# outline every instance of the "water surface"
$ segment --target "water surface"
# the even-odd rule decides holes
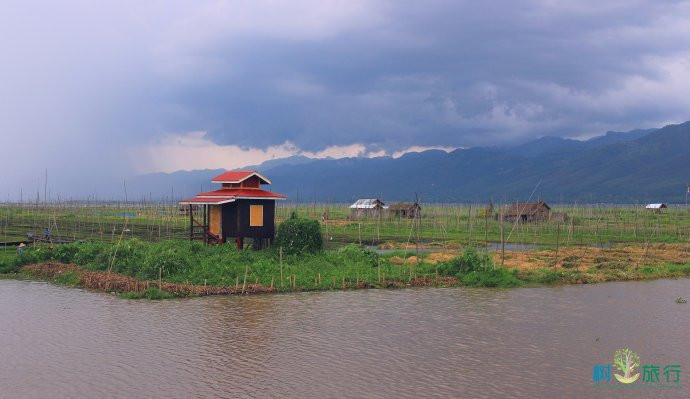
[[[689,390],[601,390],[593,387],[592,369],[595,364],[611,363],[614,350],[628,346],[639,354],[643,363],[665,365],[673,362],[682,366],[681,383],[690,385],[690,356],[688,349],[690,304],[675,304],[677,296],[690,297],[690,279],[504,290],[459,288],[441,289],[372,290],[235,297],[214,297],[153,301],[122,300],[110,295],[28,281],[0,280],[0,397],[366,397],[370,398],[463,397],[689,397]]]

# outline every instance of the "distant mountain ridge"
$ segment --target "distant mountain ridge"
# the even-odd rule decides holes
[[[348,202],[359,198],[378,197],[386,201],[412,200],[416,193],[423,202],[473,202],[526,200],[536,187],[533,198],[554,202],[684,202],[685,183],[690,179],[690,122],[656,129],[640,129],[627,132],[612,132],[584,141],[546,137],[513,147],[481,147],[455,150],[449,153],[437,150],[406,154],[398,158],[385,157],[373,158],[315,159],[302,158],[266,161],[256,168],[273,180],[271,190],[288,195],[289,200],[310,201]],[[170,191],[172,186],[180,194],[190,195],[210,187],[209,181],[219,169],[138,176],[130,185],[142,189]]]

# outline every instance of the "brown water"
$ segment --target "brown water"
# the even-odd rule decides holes
[[[314,397],[526,397],[690,397],[690,367],[690,304],[675,304],[677,296],[690,297],[690,279],[500,290],[462,288],[352,291],[242,297],[214,297],[159,301],[122,300],[109,295],[61,287],[39,282],[0,280],[0,397]],[[611,362],[614,350],[628,346],[639,354],[643,364],[681,364],[681,389],[668,390],[650,389],[639,383],[634,390],[597,389],[592,385],[592,366]]]

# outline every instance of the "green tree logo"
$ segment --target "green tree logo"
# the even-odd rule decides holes
[[[623,373],[623,375],[618,374],[614,374],[617,380],[622,383],[627,384],[634,382],[639,378],[639,373],[632,375],[633,370],[639,365],[640,360],[639,355],[628,348],[620,349],[616,351],[613,357],[615,368]]]

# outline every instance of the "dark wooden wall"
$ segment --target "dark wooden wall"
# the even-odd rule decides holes
[[[237,237],[258,238],[262,238],[273,239],[275,235],[275,200],[247,199],[240,199],[233,202],[222,205],[222,232],[224,240],[233,239]],[[250,205],[263,205],[263,226],[257,227],[250,226]]]

